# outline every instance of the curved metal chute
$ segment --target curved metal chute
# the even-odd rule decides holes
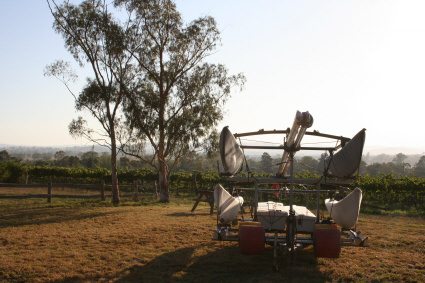
[[[340,226],[346,229],[350,229],[355,226],[358,220],[362,198],[362,192],[360,188],[355,188],[350,194],[343,199],[339,201],[332,199],[326,199],[325,204],[330,215],[335,222]]]
[[[314,121],[312,115],[308,112],[303,112],[297,111],[293,124],[288,136],[287,141],[287,145],[290,147],[296,148],[300,146],[301,141],[305,134],[307,129],[311,127]],[[286,177],[287,172],[289,168],[291,162],[290,160],[290,156],[289,152],[285,150],[282,156],[281,164],[276,175],[280,177]]]
[[[241,171],[244,159],[244,154],[233,135],[230,131],[227,126],[222,129],[220,136],[219,146],[220,150],[220,154],[225,173],[229,174],[233,176]]]
[[[365,133],[366,129],[363,129],[353,137],[343,148],[333,155],[326,158],[325,161],[328,168],[330,170],[331,174],[339,178],[346,178],[351,176],[359,168],[362,156],[363,149],[365,141]]]

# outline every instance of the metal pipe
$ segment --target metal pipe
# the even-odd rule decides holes
[[[287,130],[273,130],[267,131],[261,130],[257,132],[239,133],[235,133],[234,136],[235,138],[242,137],[259,135],[274,134],[287,134],[290,132],[288,128]],[[305,135],[308,135],[321,137],[333,139],[340,140],[344,142],[347,142],[351,140],[351,138],[340,136],[319,133],[318,131],[314,131],[312,132],[306,131]]]
[[[241,145],[240,147],[243,149],[262,149],[279,150],[283,150],[285,149],[284,146],[257,146]],[[299,150],[322,150],[320,151],[327,150],[332,150],[334,151],[338,149],[338,147],[299,147]]]
[[[297,110],[296,115],[293,124],[288,136],[287,143],[287,144],[290,148],[294,143],[295,138],[301,125],[302,119],[303,117],[301,112]],[[281,163],[278,170],[277,176],[283,176],[286,174],[286,170],[284,173],[284,167],[287,168],[285,163],[283,162],[287,162],[289,153],[285,150],[282,156]]]
[[[293,210],[293,176],[294,178],[293,173],[294,165],[293,160],[294,154],[292,151],[290,154],[290,161],[291,159],[290,168],[290,176],[291,180],[290,185],[290,212],[294,211]]]
[[[310,185],[307,185],[307,191],[308,191],[306,195],[306,207],[308,210],[309,200],[309,191]]]
[[[316,219],[316,223],[319,223],[320,206],[320,183],[318,183],[317,186],[317,204]]]
[[[305,134],[305,133],[307,129],[306,127],[301,127],[301,128],[297,137],[294,144],[295,144],[295,148],[299,147],[302,139]]]
[[[258,182],[255,182],[255,189],[254,200],[255,204],[254,209],[254,221],[257,221],[257,216],[258,200]]]
[[[273,261],[273,268],[274,268],[276,272],[278,268],[277,261],[277,257],[278,241],[278,232],[275,232],[274,239],[274,244]]]
[[[259,192],[271,193],[282,192],[286,192],[286,190],[280,189],[282,190],[270,189],[258,189]],[[298,190],[294,189],[293,192],[296,193],[314,193],[318,191],[316,190]],[[337,193],[337,190],[320,190],[320,193]],[[240,188],[237,190],[242,191],[255,191],[255,188]]]

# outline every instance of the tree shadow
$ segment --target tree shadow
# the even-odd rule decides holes
[[[190,247],[177,250],[160,256],[143,265],[134,265],[120,273],[114,278],[119,282],[278,282],[326,282],[332,280],[329,276],[320,272],[317,267],[317,260],[315,259],[311,249],[305,250],[298,253],[295,259],[295,263],[288,261],[284,253],[279,253],[278,259],[278,263],[280,271],[276,273],[273,272],[273,249],[267,248],[264,255],[249,256],[241,255],[237,243],[211,243],[204,246]],[[205,255],[197,256],[198,252],[204,249],[212,250]]]
[[[311,249],[304,250],[298,253],[294,263],[288,260],[283,252],[278,255],[279,272],[273,272],[273,251],[270,247],[266,249],[265,254],[252,256],[241,255],[237,243],[212,242],[202,246],[187,247],[163,254],[149,261],[140,260],[130,267],[108,278],[102,277],[91,278],[73,277],[64,278],[57,282],[76,282],[99,281],[130,282],[289,282],[293,283],[304,282],[328,282],[333,280],[328,274],[319,271],[317,261],[314,257]]]
[[[212,242],[203,245],[181,248],[169,253],[165,253],[149,261],[141,259],[130,267],[112,276],[106,278],[101,276],[95,278],[73,277],[64,278],[57,282],[76,282],[99,281],[130,282],[286,282],[295,283],[314,282],[319,283],[332,281],[331,275],[319,271],[317,261],[314,256],[311,248],[299,252],[295,258],[295,262],[289,261],[284,253],[280,252],[278,258],[279,272],[273,272],[273,248],[267,247],[264,255],[241,255],[237,244],[225,242]]]
[[[189,217],[200,216],[217,215],[215,214],[206,213],[202,213],[188,212],[190,213],[182,212],[177,212],[175,213],[168,214],[165,216],[176,217]]]

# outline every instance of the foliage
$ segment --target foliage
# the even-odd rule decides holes
[[[205,58],[213,53],[220,41],[220,32],[214,19],[209,16],[204,16],[185,24],[180,13],[177,11],[175,2],[171,0],[148,0],[144,1],[130,0],[116,0],[115,4],[126,10],[130,16],[126,24],[131,31],[131,45],[125,46],[137,61],[137,79],[130,84],[120,83],[126,87],[125,96],[124,113],[133,136],[134,143],[124,147],[124,151],[143,160],[158,171],[161,201],[168,202],[170,172],[182,156],[194,149],[202,148],[205,140],[212,136],[216,138],[215,128],[223,116],[223,105],[229,97],[231,88],[235,86],[242,86],[245,81],[243,74],[231,76],[223,65],[204,62]],[[136,145],[145,140],[154,150],[154,157],[150,159],[146,158]],[[209,150],[215,146],[206,146]]]
[[[400,176],[397,179],[393,173],[385,174],[380,173],[376,176],[367,175],[359,177],[358,185],[363,191],[365,201],[374,203],[388,209],[393,209],[398,206],[402,209],[414,207],[418,209],[425,207],[425,179],[419,178],[415,176],[414,177]]]
[[[55,0],[47,0],[48,4],[54,19],[53,29],[64,38],[66,48],[80,65],[89,64],[95,77],[87,79],[87,83],[78,97],[69,89],[68,82],[77,79],[68,63],[59,60],[47,67],[45,73],[62,81],[75,98],[77,110],[86,110],[100,122],[103,132],[99,133],[86,126],[86,121],[81,116],[70,124],[69,131],[74,136],[83,136],[94,142],[106,145],[111,149],[111,165],[114,187],[114,201],[119,202],[116,174],[117,141],[126,152],[143,160],[157,170],[161,189],[161,201],[168,202],[168,181],[171,170],[181,156],[191,149],[201,147],[205,138],[217,135],[214,128],[222,118],[222,106],[229,96],[231,87],[235,85],[243,85],[245,79],[243,75],[231,76],[223,65],[216,65],[203,62],[204,58],[212,54],[220,41],[220,33],[214,19],[209,16],[200,17],[185,26],[173,0],[114,0],[114,7],[126,11],[128,18],[123,23],[114,18],[112,4],[97,0],[86,0],[75,6],[67,0],[58,6]],[[144,156],[144,144],[147,140],[155,151],[154,158],[149,159]],[[125,121],[117,115],[124,114]],[[120,108],[125,101],[125,108]]]
[[[66,153],[63,151],[58,151],[54,154],[54,159],[55,157],[56,161],[60,161],[62,159],[66,156]]]
[[[403,163],[403,162],[408,156],[402,153],[398,153],[392,161],[397,164],[398,164],[398,165]]]
[[[93,78],[87,78],[87,83],[77,97],[70,89],[68,82],[76,80],[76,76],[68,64],[60,60],[46,67],[45,75],[57,77],[68,89],[75,99],[75,106],[78,111],[86,110],[101,124],[101,133],[86,126],[87,122],[82,116],[73,120],[69,126],[69,133],[75,137],[84,137],[91,141],[110,148],[111,152],[111,162],[113,194],[113,199],[115,204],[119,203],[119,197],[116,160],[117,154],[117,139],[121,134],[121,130],[125,132],[119,117],[119,109],[123,100],[123,86],[133,79],[135,75],[130,61],[133,56],[130,52],[126,52],[126,44],[132,42],[132,37],[128,35],[128,31],[108,10],[108,5],[105,1],[91,0],[82,1],[79,5],[73,5],[68,0],[59,5],[53,0],[47,0],[48,4],[54,19],[53,27],[57,33],[61,34],[65,42],[65,46],[81,67],[88,62],[93,72]],[[95,165],[91,159],[91,168]]]
[[[10,157],[9,153],[5,150],[4,150],[0,152],[0,161],[6,161],[10,160],[11,157]]]
[[[417,176],[425,177],[425,156],[421,156],[419,160],[415,165],[414,170],[414,174]]]
[[[270,173],[272,173],[274,169],[272,166],[273,164],[273,158],[266,152],[264,152],[261,157],[261,166],[264,171]]]
[[[0,182],[3,183],[23,183],[24,181],[25,176],[26,166],[22,165],[19,163],[10,160],[6,162],[0,160]]]
[[[99,155],[97,152],[90,151],[83,154],[82,154],[80,163],[86,167],[89,168],[94,168],[98,166],[100,162]],[[109,161],[110,163],[110,160]]]
[[[415,176],[398,176],[393,173],[385,174],[379,173],[375,176],[368,174],[359,177],[358,182],[351,185],[360,187],[363,191],[364,203],[390,210],[400,209],[406,211],[412,208],[419,211],[425,209],[425,179]],[[94,183],[98,184],[101,179],[110,184],[112,178],[111,171],[104,168],[97,167],[94,169],[79,167],[35,166],[27,165],[12,161],[0,162],[0,182],[7,183],[23,183],[25,174],[23,173],[28,172],[30,183],[46,183],[49,178],[52,178],[54,183]],[[181,170],[170,175],[170,191],[175,193],[194,192],[193,181],[193,176],[196,176],[197,186],[198,189],[213,189],[217,183],[225,183],[225,177],[221,176],[216,171],[195,171],[189,172]],[[148,183],[152,183],[158,180],[158,173],[148,168],[144,167],[133,170],[128,170],[125,168],[118,170],[118,176],[121,184],[132,184],[136,179]],[[303,170],[295,173],[295,178],[320,178],[320,174],[307,170]],[[271,177],[274,173],[254,172],[249,177]],[[421,158],[414,168],[420,168],[424,162],[425,158]],[[247,172],[243,172],[241,176],[248,176]]]

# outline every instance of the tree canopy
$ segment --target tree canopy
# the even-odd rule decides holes
[[[177,164],[179,158],[191,150],[201,147],[204,141],[211,135],[216,137],[215,128],[223,116],[223,106],[229,96],[232,86],[242,86],[246,80],[242,74],[230,76],[224,65],[204,62],[205,58],[213,53],[220,42],[220,32],[214,19],[209,16],[204,16],[185,24],[173,1],[169,0],[156,1],[152,0],[116,0],[115,4],[125,8],[131,16],[126,23],[134,39],[133,43],[126,46],[129,53],[133,55],[136,61],[137,74],[134,83],[125,88],[124,112],[127,119],[127,124],[133,135],[133,141],[146,141],[154,151],[153,159],[146,159],[136,145],[124,147],[124,151],[140,158],[158,170],[161,193],[161,201],[168,202],[168,180],[171,169]]]
[[[131,38],[126,36],[126,27],[120,24],[118,20],[114,18],[105,1],[95,0],[83,0],[78,6],[67,1],[57,4],[55,0],[46,0],[54,18],[53,29],[63,37],[67,49],[73,56],[80,66],[89,65],[93,72],[93,78],[87,78],[87,83],[79,95],[74,94],[68,83],[75,80],[77,76],[71,69],[69,63],[59,60],[46,67],[45,75],[54,76],[61,81],[75,98],[75,106],[78,111],[86,110],[100,122],[101,132],[88,127],[86,120],[81,117],[73,120],[69,126],[69,132],[76,137],[82,136],[91,141],[110,148],[111,152],[111,159],[113,203],[119,203],[119,196],[117,174],[117,136],[121,132],[117,129],[122,129],[119,117],[119,111],[123,98],[122,84],[129,84],[134,77],[134,72],[130,62],[132,55],[125,51],[125,46]]]
[[[77,110],[87,109],[100,123],[105,133],[105,138],[95,138],[95,131],[86,126],[86,121],[81,117],[71,122],[69,129],[71,134],[84,137],[96,142],[104,141],[111,147],[111,159],[114,183],[116,172],[117,149],[139,158],[152,166],[158,171],[161,201],[169,202],[168,181],[171,170],[178,162],[179,158],[189,151],[203,146],[210,149],[216,147],[205,144],[209,137],[218,137],[215,128],[223,116],[223,106],[230,95],[231,88],[235,86],[242,87],[246,79],[242,74],[230,75],[224,65],[205,62],[205,58],[213,54],[220,43],[220,32],[213,17],[203,16],[185,24],[173,0],[116,0],[109,3],[99,0],[84,0],[77,6],[65,1],[58,5],[55,0],[47,0],[55,19],[53,27],[64,39],[66,48],[81,66],[88,64],[93,71],[93,78],[87,78],[87,83],[79,95],[74,94],[67,83],[77,78],[68,64],[60,60],[46,68],[46,74],[55,76],[65,84],[75,98]],[[111,12],[115,8],[127,11],[128,18],[122,21],[116,19]],[[147,159],[144,151],[146,143],[153,149],[154,155]],[[114,195],[114,202],[119,202],[118,188],[115,184]]]

